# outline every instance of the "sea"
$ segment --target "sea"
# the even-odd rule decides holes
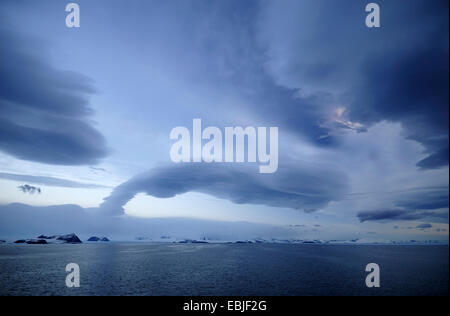
[[[0,245],[0,296],[7,296],[92,296],[246,296],[392,296],[429,296],[434,295],[445,296],[449,294],[449,247],[444,245],[336,245],[314,244],[163,244],[141,243],[106,243],[100,244],[30,245]],[[380,267],[380,287],[366,287],[366,265],[374,262]],[[80,287],[67,287],[66,278],[70,272],[66,272],[66,266],[71,263],[78,265],[80,272]]]

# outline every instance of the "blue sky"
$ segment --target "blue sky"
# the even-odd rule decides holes
[[[430,239],[448,240],[448,1],[380,1],[382,28],[370,29],[365,26],[365,1],[190,1],[80,1],[81,28],[71,30],[65,26],[65,1],[3,1],[0,5],[0,37],[2,41],[0,67],[0,204],[22,203],[23,207],[75,204],[90,212],[101,212],[109,216],[150,217],[188,217],[217,221],[239,221],[283,227],[294,231],[295,236],[322,239],[352,238],[389,240]],[[170,159],[170,130],[177,126],[191,127],[193,118],[201,118],[204,126],[279,126],[279,171],[271,175],[260,175],[251,164],[173,164]],[[17,187],[27,184],[42,188],[41,194],[25,192]],[[2,225],[18,220],[5,209],[2,213]]]

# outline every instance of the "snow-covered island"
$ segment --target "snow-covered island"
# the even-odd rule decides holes
[[[81,244],[82,242],[76,234],[72,233],[71,234],[63,235],[54,235],[50,236],[42,235],[38,236],[37,239],[20,239],[15,241],[14,243],[19,244]]]

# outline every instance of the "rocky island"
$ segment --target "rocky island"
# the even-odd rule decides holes
[[[110,240],[106,237],[99,237],[93,236],[88,239],[88,242],[109,242]]]

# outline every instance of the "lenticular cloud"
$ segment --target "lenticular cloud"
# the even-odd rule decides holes
[[[229,200],[237,204],[252,204],[295,209],[311,212],[326,206],[330,201],[339,200],[347,191],[347,178],[342,174],[334,170],[313,165],[288,165],[280,166],[278,172],[273,174],[259,174],[256,167],[251,167],[247,165],[201,164],[181,164],[173,166],[157,168],[133,178],[115,188],[111,195],[105,199],[100,208],[102,212],[113,215],[122,215],[124,211],[124,205],[140,192],[159,198],[170,198],[183,193],[192,192],[204,193],[219,198]]]

